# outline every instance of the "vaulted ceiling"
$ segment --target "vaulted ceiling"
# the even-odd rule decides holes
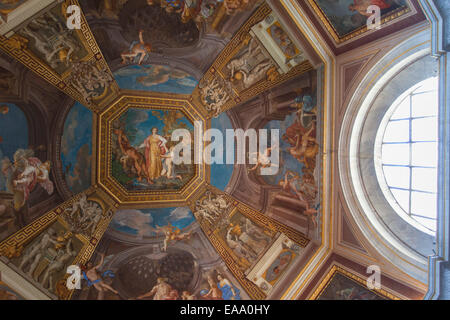
[[[19,297],[61,299],[124,299],[135,298],[151,290],[161,277],[175,290],[174,298],[186,295],[207,299],[211,288],[218,284],[223,298],[250,299],[315,298],[334,272],[339,286],[357,286],[364,265],[376,256],[343,212],[343,205],[334,207],[336,181],[331,167],[334,133],[332,85],[337,78],[333,69],[339,55],[351,54],[358,47],[375,43],[390,34],[424,26],[425,17],[416,1],[402,0],[381,1],[383,28],[371,31],[365,26],[362,11],[348,9],[354,1],[255,1],[76,0],[56,1],[0,1],[0,158],[3,164],[0,179],[0,264],[8,281],[0,284]],[[196,123],[204,130],[217,129],[226,138],[228,129],[279,130],[280,169],[273,175],[262,175],[264,165],[217,163],[174,164],[172,151],[176,144],[170,138],[175,130],[184,129],[193,142],[190,158],[194,160],[196,150],[210,144],[197,136]],[[104,254],[101,272],[112,271],[117,276],[105,279],[117,292],[98,292],[86,284],[82,290],[70,290],[65,286],[67,266],[78,265],[88,269],[88,262],[98,263]],[[389,274],[389,291],[367,292],[369,298],[417,298],[424,294],[420,283],[404,284],[407,276],[396,270]],[[372,57],[354,54],[338,73],[348,89],[358,73]],[[81,8],[80,29],[68,29],[68,8],[73,5]],[[308,29],[299,27],[295,12],[307,15]],[[39,247],[51,258],[40,258],[33,249]],[[226,279],[234,289],[226,290],[222,279]],[[27,168],[35,172],[27,176],[22,174]],[[244,158],[249,161],[253,154],[247,151]],[[341,252],[332,251],[336,241]],[[226,148],[223,159],[232,151]],[[391,39],[386,48],[396,42]]]

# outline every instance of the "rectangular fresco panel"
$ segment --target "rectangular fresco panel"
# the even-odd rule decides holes
[[[332,0],[308,0],[319,10],[318,14],[325,18],[334,31],[338,38],[342,38],[362,28],[366,27],[368,18],[374,14],[372,13],[367,13],[369,6],[374,5],[378,6],[381,10],[381,17],[382,19],[395,13],[409,8],[407,0]]]
[[[82,41],[78,33],[67,28],[66,23],[67,19],[64,12],[65,6],[57,6],[41,16],[36,18],[20,30],[19,34],[27,40],[28,49],[45,62],[60,75],[67,71],[72,67],[72,63],[83,60],[90,55],[84,46]]]
[[[221,225],[216,232],[221,241],[223,242],[241,269],[245,270],[254,265],[270,246],[274,240],[275,232],[257,224],[239,212],[235,212],[222,222]]]
[[[267,29],[267,32],[271,37],[277,44],[284,54],[287,59],[291,59],[300,54],[300,50],[294,44],[287,33],[283,29],[280,23],[277,21],[271,26]]]
[[[280,145],[280,167],[276,175],[262,175],[261,178],[268,184],[281,187],[271,201],[272,210],[278,213],[304,216],[308,221],[307,233],[311,225],[315,230],[319,230],[320,216],[319,217],[320,200],[319,193],[320,173],[319,169],[320,135],[318,124],[320,120],[321,107],[318,101],[317,72],[310,73],[312,86],[296,90],[297,95],[290,107],[290,113],[285,116],[284,120],[271,120],[264,128],[268,130],[280,129],[281,140]],[[319,238],[318,232],[314,235]],[[256,174],[260,172],[255,169]]]
[[[380,300],[395,299],[394,296],[381,289],[376,291],[370,290],[366,285],[366,281],[363,279],[337,266],[333,266],[333,267],[323,282],[313,295],[312,299],[321,300]]]
[[[266,90],[287,81],[312,69],[312,65],[302,54],[302,48],[297,48],[272,12],[268,4],[263,2],[258,9],[233,38],[200,81],[198,86],[194,91],[192,95],[193,102],[202,105],[207,113],[209,118],[216,117],[221,113],[256,96]]]

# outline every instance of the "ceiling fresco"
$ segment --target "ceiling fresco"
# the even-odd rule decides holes
[[[13,159],[15,152],[19,149],[26,149],[29,145],[28,122],[25,115],[21,109],[14,104],[6,103],[0,105],[0,159],[8,158]],[[7,187],[5,178],[3,175],[0,179],[0,191],[6,191]]]
[[[181,14],[178,14],[179,10],[173,2],[163,7],[165,1],[163,0],[161,5],[151,4],[147,1],[128,1],[121,10],[118,17],[119,23],[124,30],[123,37],[131,43],[136,39],[136,34],[139,34],[140,30],[150,30],[143,33],[143,42],[151,44],[151,51],[157,51],[163,48],[179,48],[193,46],[199,39],[201,33],[192,19],[183,18]],[[129,51],[133,50],[131,46]]]
[[[187,94],[191,94],[199,82],[192,76],[185,72],[178,69],[167,66],[157,65],[132,65],[130,66],[124,67],[114,72],[114,76],[120,88],[124,89],[157,92],[164,93]]]
[[[339,104],[350,94],[354,79],[392,47],[396,39],[390,38],[379,51],[373,45],[359,53],[359,47],[406,28],[404,39],[421,28],[425,16],[415,0],[11,0],[0,2],[0,271],[0,300],[42,299],[67,300],[271,300],[304,298],[322,300],[377,300],[421,297],[426,284],[410,284],[392,261],[381,260],[392,272],[382,289],[367,289],[366,266],[379,258],[376,248],[371,248],[342,200],[336,145],[339,125],[335,123],[344,113]],[[367,8],[373,4],[381,8],[381,28],[369,30]],[[80,8],[80,28],[69,29],[70,5]],[[75,267],[82,276],[78,288],[70,285],[73,279],[67,269]]]
[[[64,125],[64,130],[61,141],[61,161],[63,168],[66,183],[70,190],[75,194],[79,193],[87,189],[91,184],[92,140],[93,115],[91,111],[77,102],[70,110]]]
[[[311,298],[317,300],[389,300],[387,299],[398,300],[399,298],[384,290],[378,289],[369,290],[365,285],[365,280],[359,276],[351,273],[347,270],[337,265],[333,265],[317,289],[313,294]]]
[[[375,0],[365,1],[343,0],[334,1],[316,0],[310,1],[319,9],[321,13],[326,19],[327,27],[331,27],[334,34],[338,40],[347,39],[349,35],[362,32],[367,31],[367,18],[373,14],[368,13],[368,6],[375,5],[379,7],[381,11],[381,18],[383,22],[388,21],[407,13],[411,10],[410,3],[406,0]]]
[[[0,103],[0,215],[0,239],[3,240],[26,225],[33,216],[31,208],[35,205],[47,199],[55,193],[55,187],[51,177],[53,168],[53,164],[42,155],[47,147],[43,145],[33,145],[34,141],[30,141],[30,131],[28,119],[23,110],[15,104],[9,103]]]
[[[227,110],[258,95],[271,87],[278,85],[312,69],[310,62],[305,59],[302,51],[295,47],[285,31],[279,27],[276,16],[272,14],[268,5],[263,4],[241,28],[218,57],[211,67],[200,81],[192,96],[195,103],[204,107],[208,113],[208,117],[214,117]],[[286,56],[286,50],[295,56]],[[282,40],[284,47],[278,45]]]
[[[403,29],[424,21],[426,18],[417,0],[335,0],[331,1],[325,0],[311,0],[303,1],[297,0],[297,3],[303,8],[310,18],[315,27],[321,35],[324,41],[328,44],[335,55],[339,55],[381,38],[387,34],[391,34]],[[379,27],[369,28],[367,22],[371,20],[374,16],[374,11],[368,11],[369,6],[378,6],[380,9],[380,23]]]
[[[4,51],[21,62],[47,81],[65,92],[76,100],[93,108],[98,108],[100,99],[116,96],[118,87],[91,33],[83,16],[81,30],[71,30],[66,27],[66,22],[68,18],[67,9],[68,5],[78,5],[78,1],[66,1],[56,6],[42,15],[33,19],[9,38],[1,36],[0,46]]]
[[[261,1],[220,1],[216,0],[194,1],[190,2],[158,0],[153,1],[91,0],[81,0],[82,8],[93,28],[94,33],[102,51],[105,55],[111,68],[115,70],[119,63],[123,63],[123,57],[126,56],[127,63],[133,59],[145,64],[159,60],[162,55],[171,57],[173,61],[181,59],[184,65],[200,68],[202,73],[208,68],[222,49]],[[142,56],[139,52],[140,47],[143,47]]]
[[[117,211],[114,217],[111,226],[112,229],[121,233],[136,236],[137,239],[152,238],[163,237],[166,230],[164,229],[170,225],[180,236],[184,234],[184,238],[188,238],[189,233],[182,233],[182,231],[190,226],[196,221],[190,209],[186,207],[179,207],[175,208],[162,208],[139,210],[133,209]]]
[[[123,186],[130,191],[157,190],[180,190],[195,174],[195,166],[191,165],[178,166],[175,171],[173,161],[175,144],[168,141],[175,130],[180,129],[187,129],[192,137],[194,129],[192,122],[180,110],[163,110],[153,109],[149,110],[135,109],[129,109],[113,122],[113,139],[117,144],[113,147],[112,168],[112,176]]]
[[[215,187],[223,191],[225,191],[231,179],[234,169],[234,164],[218,163],[213,163],[210,167],[211,172],[210,175],[210,184]],[[219,130],[224,133],[226,133],[226,130],[233,130],[234,128],[232,124],[230,119],[226,113],[221,113],[218,117],[211,119],[211,128]]]
[[[0,102],[0,158],[26,160],[23,167],[6,167],[0,177],[0,261],[51,299],[118,299],[213,300],[279,299],[322,244],[323,213],[321,203],[323,138],[323,68],[315,69],[309,60],[303,43],[296,38],[266,1],[182,1],[106,0],[84,1],[66,0],[49,8],[19,28],[8,38],[0,36],[2,51],[68,96],[58,101],[60,108],[50,115],[60,129],[47,133],[48,149],[42,149],[26,128],[28,119],[10,101]],[[196,130],[196,122],[204,129],[214,129],[225,137],[228,129],[279,131],[280,144],[270,143],[256,154],[244,149],[245,160],[253,159],[253,164],[194,163],[196,149],[210,144]],[[89,276],[82,281],[82,290],[66,288],[66,267],[78,264]],[[66,9],[71,3],[82,7],[81,30],[69,30],[61,25],[66,18]],[[179,164],[174,162],[177,143],[170,138],[179,129],[185,129],[182,155],[192,162]],[[281,155],[276,174],[265,176],[262,169],[273,166],[268,159],[276,151]],[[37,173],[14,190],[6,189],[7,181],[20,181],[27,169]],[[35,212],[35,219],[15,222],[13,215],[21,210]],[[93,286],[92,270],[102,275],[102,289]],[[165,296],[154,295],[157,285],[168,290]],[[2,123],[21,123],[21,132]],[[16,133],[21,137],[9,142]],[[54,131],[59,136],[52,142]]]
[[[187,100],[137,96],[124,96],[98,117],[100,125],[99,132],[102,138],[98,152],[102,164],[99,168],[99,183],[105,186],[114,198],[123,203],[137,204],[151,200],[164,202],[171,201],[184,201],[191,196],[202,184],[206,183],[206,171],[205,164],[194,164],[193,153],[191,144],[185,151],[184,158],[190,158],[185,163],[177,165],[173,164],[175,141],[169,141],[174,130],[185,129],[186,135],[182,139],[188,142],[193,140],[193,125],[196,120],[205,126],[205,120]]]

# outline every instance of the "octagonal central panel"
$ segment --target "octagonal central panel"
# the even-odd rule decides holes
[[[187,100],[174,98],[130,96],[120,97],[115,103],[99,116],[99,138],[98,155],[100,159],[98,171],[98,182],[114,197],[122,204],[139,204],[143,202],[185,202],[192,193],[196,191],[205,180],[205,165],[194,165],[194,122],[200,122],[205,129],[206,121],[190,104]],[[180,128],[190,135],[192,143],[184,147],[191,150],[191,162],[177,165],[173,163],[175,148],[181,141],[172,141],[172,133]]]
[[[195,175],[195,167],[191,157],[191,164],[181,164],[175,169],[173,163],[173,150],[177,142],[170,141],[172,132],[178,129],[187,129],[193,138],[194,130],[194,125],[188,117],[180,110],[171,110],[130,108],[113,121],[112,152],[112,177],[129,191],[143,191],[166,190],[178,191],[190,181]]]

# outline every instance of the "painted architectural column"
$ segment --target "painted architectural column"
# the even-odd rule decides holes
[[[448,169],[450,166],[449,156],[450,156],[449,144],[450,134],[449,126],[450,122],[450,114],[449,110],[450,102],[449,96],[450,88],[450,80],[448,76],[450,69],[448,61],[450,44],[450,35],[447,30],[450,30],[450,3],[445,0],[420,0],[420,3],[432,25],[432,53],[439,61],[439,82],[439,156],[438,189],[438,214],[436,242],[436,255],[429,257],[429,288],[425,299],[450,299],[450,267],[449,256],[450,239],[449,234],[450,230],[449,215],[449,194],[450,178]]]

